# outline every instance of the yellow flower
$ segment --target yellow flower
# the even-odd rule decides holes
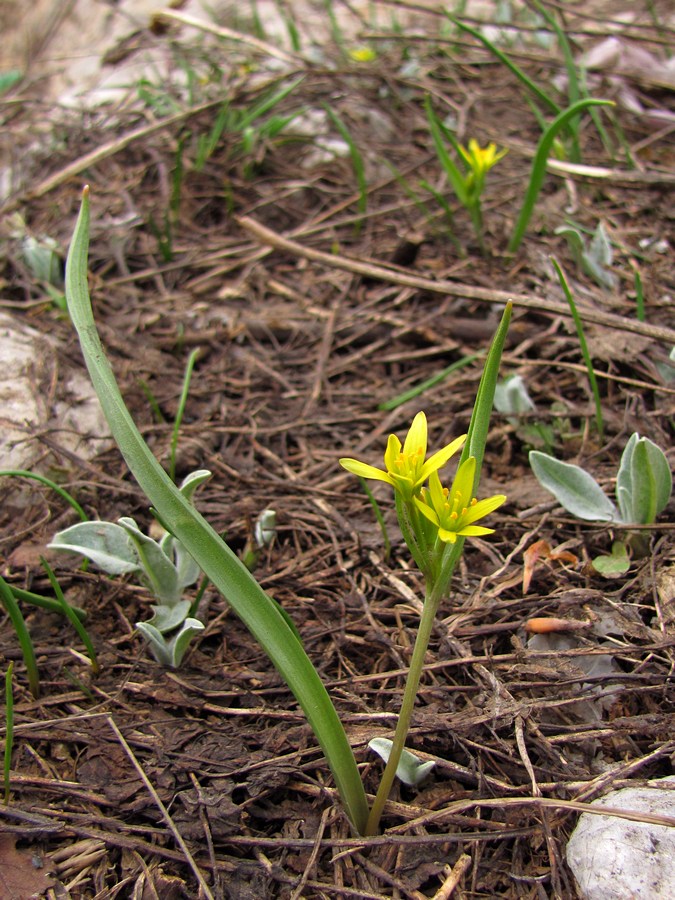
[[[469,140],[468,149],[459,144],[459,150],[467,164],[476,176],[483,175],[489,171],[500,160],[506,155],[508,149],[503,149],[498,152],[495,144],[492,141],[486,148],[481,148],[476,140],[472,138]]]
[[[505,502],[506,495],[497,495],[478,501],[472,495],[476,463],[475,457],[469,457],[460,465],[450,490],[442,487],[437,471],[432,472],[429,478],[429,489],[422,492],[422,498],[415,497],[415,503],[424,516],[437,526],[439,539],[445,542],[455,543],[458,535],[472,537],[491,533],[495,530],[473,524],[495,510]]]
[[[470,170],[465,177],[465,183],[468,197],[477,200],[483,192],[487,172],[501,159],[505,156],[508,150],[504,149],[498,152],[495,143],[490,143],[486,148],[481,148],[475,139],[469,139],[468,149],[459,144],[458,149]]]
[[[361,63],[372,62],[377,58],[377,54],[373,49],[366,46],[359,46],[348,51],[350,57],[353,61]]]
[[[405,500],[411,500],[414,494],[418,493],[427,478],[441,468],[464,443],[466,435],[459,437],[425,460],[427,449],[427,421],[424,412],[419,412],[414,418],[403,445],[396,435],[390,434],[384,456],[385,469],[381,470],[373,466],[351,458],[340,458],[340,463],[347,471],[361,477],[383,481],[389,484],[402,494]]]

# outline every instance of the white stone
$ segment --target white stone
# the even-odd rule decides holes
[[[583,813],[567,845],[567,860],[577,882],[580,895],[584,900],[675,900],[675,775],[649,782],[643,786],[624,788],[610,793],[592,803],[593,807],[609,807],[651,816],[667,817],[673,820],[673,826],[628,820],[615,816]]]
[[[56,444],[87,459],[103,448],[112,445],[108,427],[88,377],[79,371],[62,375],[55,341],[24,323],[21,319],[0,312],[0,469],[33,469],[38,459],[44,455],[45,446],[31,436],[37,432],[49,431]]]

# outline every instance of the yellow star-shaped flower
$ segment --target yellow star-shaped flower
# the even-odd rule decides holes
[[[463,445],[467,435],[462,435],[426,459],[427,445],[427,421],[424,412],[419,412],[414,418],[403,445],[397,436],[392,433],[389,437],[384,457],[385,470],[383,470],[355,459],[347,458],[340,459],[340,463],[347,471],[361,477],[383,481],[389,484],[408,501],[418,494],[423,484],[432,473],[437,472]]]
[[[457,536],[475,537],[491,533],[495,530],[473,524],[504,504],[506,495],[497,495],[478,501],[472,495],[476,463],[475,457],[469,457],[460,465],[450,490],[442,487],[437,471],[433,471],[429,478],[429,489],[423,491],[421,497],[415,497],[414,501],[422,514],[438,528],[438,536],[441,541],[455,543]]]

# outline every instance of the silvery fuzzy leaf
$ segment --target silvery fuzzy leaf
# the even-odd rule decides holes
[[[135,547],[126,530],[115,523],[103,521],[79,522],[78,523],[57,533],[48,547],[53,549],[81,554],[89,559],[99,568],[112,576],[141,571],[141,567]]]
[[[162,605],[172,606],[182,598],[182,587],[178,579],[178,574],[175,566],[157,542],[142,532],[134,520],[129,517],[122,517],[117,521],[126,530],[134,544],[138,555],[143,575],[143,580],[147,586],[160,601]]]
[[[435,761],[422,761],[410,751],[403,749],[395,775],[404,783],[410,786],[417,786],[428,776],[435,766]],[[386,763],[389,759],[393,741],[383,738],[374,738],[368,744],[369,748],[375,751]]]
[[[537,479],[544,488],[553,494],[561,505],[570,513],[580,519],[591,521],[620,521],[619,512],[592,476],[583,469],[578,466],[560,461],[549,455],[538,451],[530,451],[529,456],[530,465]]]

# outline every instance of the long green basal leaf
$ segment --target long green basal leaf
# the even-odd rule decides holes
[[[458,467],[469,457],[474,457],[476,461],[473,489],[473,496],[477,495],[484,455],[486,446],[502,354],[511,318],[513,304],[510,300],[506,305],[505,309],[486,358],[474,405],[465,443],[463,448]],[[448,588],[455,568],[462,553],[465,539],[460,536],[455,543],[446,545],[437,582],[444,591]]]
[[[508,246],[508,254],[514,254],[521,244],[544,180],[548,159],[555,139],[558,134],[574,117],[587,108],[597,106],[613,106],[612,101],[586,98],[579,101],[557,115],[543,134],[537,146],[532,165],[528,187],[518,219]]]
[[[486,358],[466,438],[459,465],[472,455],[476,460],[476,473],[473,491],[475,496],[477,490],[488,434],[496,387],[498,380],[500,363],[512,313],[512,302],[508,301]]]
[[[348,816],[358,833],[364,829],[368,811],[366,798],[352,751],[339,718],[323,684],[302,646],[284,617],[237,557],[202,516],[196,511],[171,481],[154,457],[135,425],[125,405],[96,330],[87,284],[87,261],[89,241],[89,196],[86,187],[66,264],[66,293],[71,318],[77,331],[88,371],[114,438],[132,473],[162,521],[170,525],[171,531],[182,543],[214,585],[220,590],[280,673],[300,704],[326,757]]]

